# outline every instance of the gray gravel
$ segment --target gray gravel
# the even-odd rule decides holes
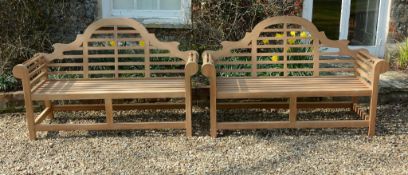
[[[195,137],[188,139],[181,130],[127,131],[97,132],[93,131],[61,132],[42,132],[38,141],[29,141],[26,136],[26,130],[23,113],[0,114],[0,174],[152,174],[308,174],[408,174],[408,103],[398,105],[383,105],[379,107],[377,136],[370,139],[366,135],[368,129],[283,129],[223,132],[219,138],[213,139],[207,136],[208,130],[208,111],[200,108],[194,108],[194,131]],[[115,112],[115,116],[121,116],[120,121],[171,120],[180,119],[182,111],[171,110],[158,112],[146,110],[140,111]],[[263,120],[282,118],[288,114],[284,111],[264,110],[228,110],[220,112],[223,116],[219,120],[231,120],[238,117],[248,120],[255,118]],[[56,113],[56,123],[95,122],[103,122],[103,113],[95,112],[77,112],[75,113]],[[301,111],[300,117],[306,120],[310,118],[324,118],[329,119],[339,116],[349,118],[356,117],[343,110],[314,110],[312,111]]]

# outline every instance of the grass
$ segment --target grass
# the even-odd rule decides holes
[[[17,83],[18,81],[12,76],[14,75],[8,74],[0,74],[0,91],[6,91],[4,92],[11,91],[17,89]]]
[[[398,63],[399,67],[403,69],[407,68],[408,64],[408,37],[405,42],[406,43],[402,43],[399,47],[399,52]]]

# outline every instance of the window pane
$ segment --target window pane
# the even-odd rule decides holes
[[[132,0],[113,0],[113,9],[133,9],[134,7],[134,1]]]
[[[137,0],[137,9],[142,10],[155,10],[159,9],[157,7],[157,0]]]
[[[160,9],[163,10],[180,10],[181,8],[181,0],[160,0]]]
[[[321,32],[323,30],[329,39],[338,40],[339,38],[339,33],[340,29],[339,28],[340,24],[341,12],[342,0],[314,0],[313,3],[313,16],[312,20],[313,22]]]
[[[351,3],[350,16],[349,27],[348,40],[350,40],[352,45],[375,45],[378,18],[379,2],[381,0],[352,0]]]

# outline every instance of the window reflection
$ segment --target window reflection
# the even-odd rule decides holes
[[[339,28],[340,24],[341,12],[342,0],[313,0],[313,16],[312,20],[313,22],[317,27],[320,31],[324,31],[326,35],[329,39],[338,40],[339,38]]]
[[[379,4],[380,0],[352,0],[351,2],[348,38],[351,41],[350,45],[375,45],[377,29],[378,18]]]

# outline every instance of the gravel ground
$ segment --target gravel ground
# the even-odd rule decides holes
[[[0,114],[0,174],[157,174],[313,174],[408,174],[408,104],[379,106],[377,136],[370,139],[366,135],[368,129],[283,129],[223,132],[219,138],[215,139],[208,137],[208,109],[194,108],[194,131],[195,137],[189,139],[184,136],[184,131],[180,130],[117,131],[107,132],[84,131],[78,132],[41,132],[38,141],[29,141],[26,136],[26,130],[23,113]],[[143,111],[123,111],[115,113],[121,121],[172,120],[180,119],[182,112],[177,110],[155,111],[145,110]],[[271,119],[275,120],[287,116],[286,111],[262,110],[226,110],[219,112],[225,117],[220,120],[229,120],[240,117],[244,120],[256,119],[265,120]],[[78,112],[74,113],[57,113],[55,122],[60,123],[68,122],[73,123],[99,122],[103,121],[103,113],[95,112]],[[343,110],[314,110],[300,112],[300,118],[307,119],[312,119],[322,118],[329,119],[339,116],[347,118],[353,118],[352,114]]]

